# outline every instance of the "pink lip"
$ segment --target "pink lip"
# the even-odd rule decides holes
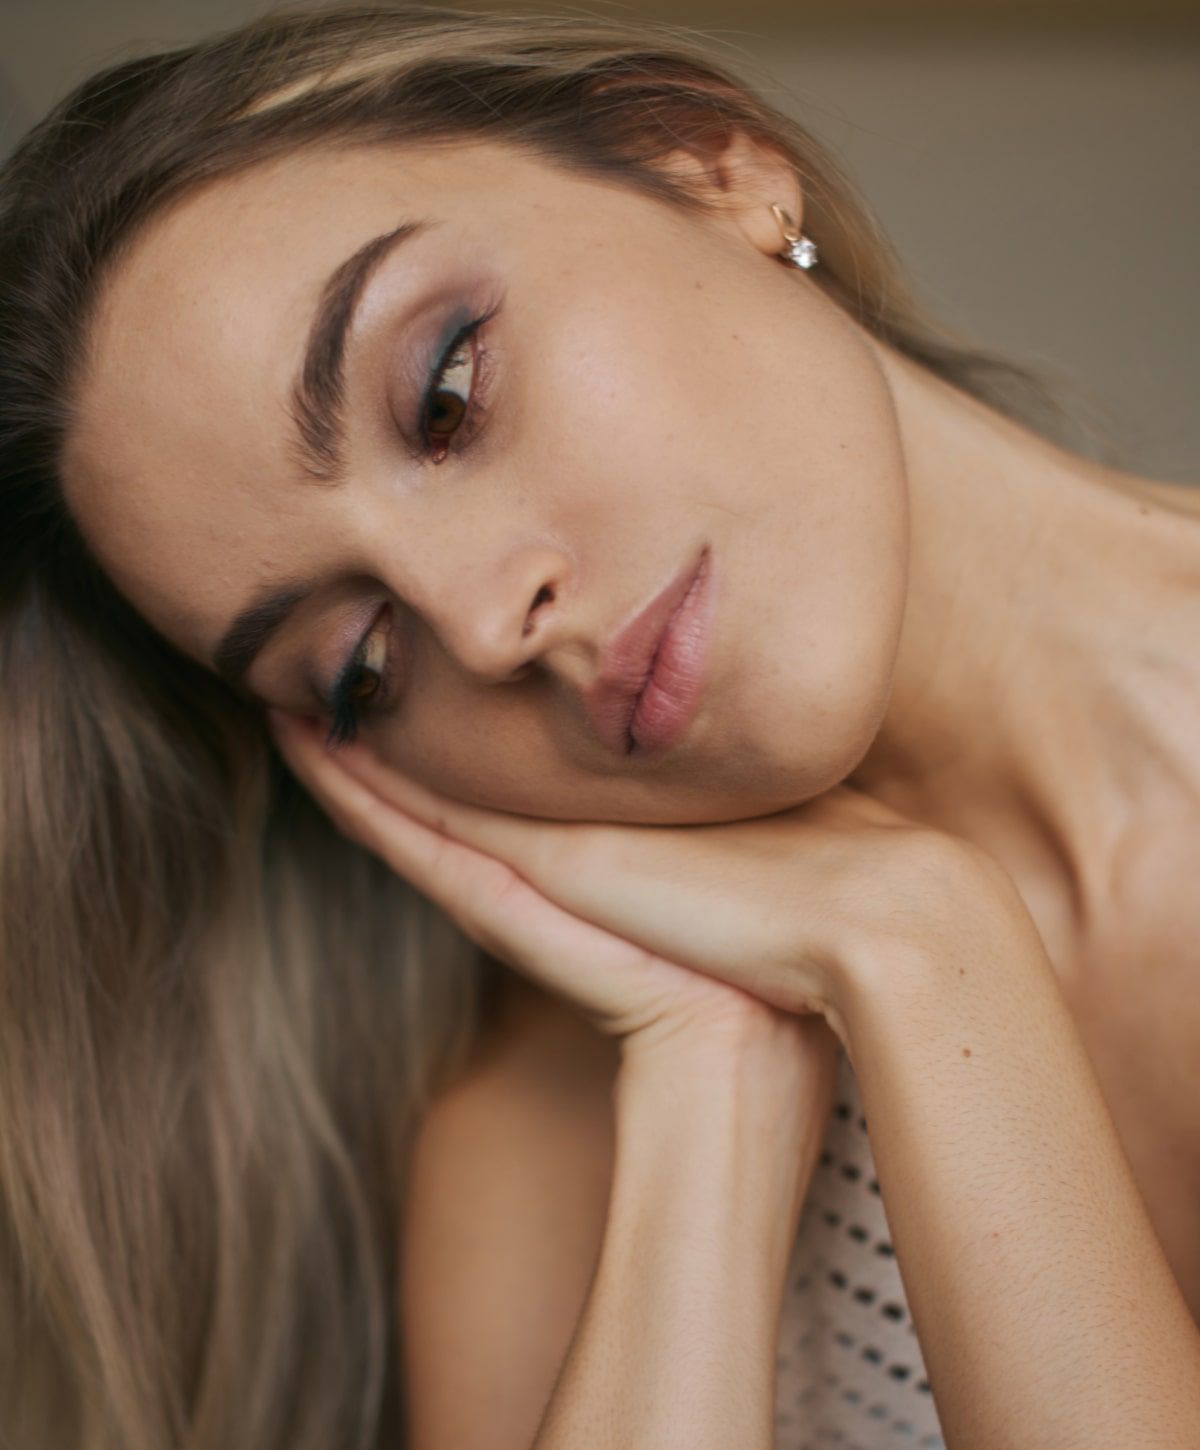
[[[697,561],[690,562],[612,638],[602,653],[597,677],[584,692],[584,704],[597,734],[611,750],[621,755],[648,755],[664,748],[682,734],[698,702],[706,653],[710,590],[705,587],[711,568],[707,545]]]

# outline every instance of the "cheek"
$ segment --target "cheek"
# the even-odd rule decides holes
[[[401,715],[381,723],[370,741],[380,758],[447,797],[498,809],[537,814],[569,816],[569,804],[578,798],[579,788],[600,779],[572,765],[562,741],[556,741],[552,733],[558,717],[552,705],[534,700],[533,693],[501,699],[498,692],[465,691],[444,680],[407,702]]]
[[[717,539],[718,562],[725,572],[721,635],[723,685],[713,703],[712,742],[729,762],[753,752],[758,776],[805,798],[835,784],[853,768],[883,721],[908,589],[908,487],[890,393],[873,357],[851,330],[838,326],[821,331],[814,358],[797,365],[806,381],[784,407],[772,386],[775,416],[759,413],[758,444],[742,456],[739,487],[727,483],[719,496],[729,516]],[[714,755],[712,765],[727,776],[729,768]]]
[[[736,768],[717,778],[703,765],[692,764],[663,772],[621,776],[619,763],[576,763],[569,746],[552,738],[556,718],[551,707],[527,703],[476,705],[475,711],[455,710],[447,699],[441,707],[428,695],[423,708],[407,713],[404,721],[382,726],[370,741],[380,759],[448,798],[493,809],[551,819],[667,823],[726,820],[779,808],[772,793],[756,789],[753,778],[742,781]]]
[[[539,524],[576,543],[590,596],[600,598],[661,564],[666,537],[709,537],[722,580],[709,683],[691,747],[644,776],[623,773],[619,762],[583,754],[578,723],[560,699],[534,694],[505,703],[440,679],[371,737],[380,756],[446,796],[503,810],[562,819],[699,822],[768,813],[827,790],[852,771],[880,725],[890,686],[907,583],[907,499],[902,457],[891,399],[879,366],[851,323],[829,316],[830,303],[803,308],[793,328],[759,319],[775,351],[764,360],[751,318],[742,313],[738,337],[728,316],[702,327],[684,318],[681,340],[656,331],[626,309],[570,310],[571,326],[548,320],[537,375],[537,427],[522,416],[523,477]]]
[[[885,489],[877,478],[878,506],[866,515],[844,498],[832,502],[809,530],[749,544],[741,561],[747,596],[743,628],[737,633],[724,695],[742,704],[728,744],[742,749],[752,739],[762,760],[785,767],[804,798],[834,785],[852,769],[882,724],[898,648],[907,581],[903,516],[898,507],[884,504]]]

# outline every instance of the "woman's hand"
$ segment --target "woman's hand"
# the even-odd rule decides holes
[[[988,889],[980,848],[906,819],[880,803],[844,785],[777,815],[710,825],[663,826],[545,820],[466,805],[435,794],[381,761],[361,741],[329,753],[318,729],[292,716],[274,724],[275,737],[285,758],[343,833],[372,849],[439,906],[483,949],[583,1006],[605,1030],[618,1034],[672,1030],[689,1019],[743,1023],[767,1007],[794,1014],[821,1014],[845,1044],[843,998],[859,968],[922,944],[962,912],[964,894]]]
[[[556,904],[498,857],[457,840],[382,796],[344,763],[352,757],[361,764],[367,752],[345,747],[335,754],[325,749],[320,733],[300,719],[272,714],[272,732],[283,758],[343,834],[372,850],[445,912],[478,946],[582,1012],[599,1030],[618,1039],[624,1056],[677,1057],[682,1048],[700,1070],[709,1052],[739,1051],[749,1046],[789,1059],[789,1068],[802,1074],[801,1092],[806,1100],[828,1106],[836,1063],[836,1037],[819,1015],[795,1016],[771,1006],[738,987],[673,962]],[[371,757],[370,766],[378,777],[389,769]],[[396,793],[410,783],[394,778]]]

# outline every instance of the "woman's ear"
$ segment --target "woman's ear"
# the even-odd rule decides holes
[[[690,191],[701,196],[714,212],[726,218],[744,239],[764,254],[772,257],[782,249],[783,239],[779,222],[771,208],[775,203],[788,213],[798,229],[802,229],[803,193],[794,166],[779,150],[737,128],[714,149],[704,151],[681,145],[655,163],[688,185]]]

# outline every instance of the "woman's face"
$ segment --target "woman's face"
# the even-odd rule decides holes
[[[357,729],[382,757],[446,794],[502,809],[556,818],[695,823],[774,812],[828,789],[854,769],[880,726],[890,687],[907,582],[907,501],[897,424],[874,342],[805,275],[775,259],[781,239],[769,202],[800,210],[790,172],[763,159],[736,186],[725,176],[727,213],[698,217],[493,142],[438,146],[322,148],[272,161],[189,194],[142,231],[103,286],[64,466],[67,501],[102,565],[133,605],[183,651],[210,666],[235,617],[285,582],[301,594],[245,667],[244,686],[276,708],[313,715],[366,634],[365,664],[383,678]],[[674,579],[685,580],[704,557],[704,665],[697,701],[682,733],[666,748],[628,755],[598,734],[584,704],[614,633]],[[328,371],[339,321],[346,324],[341,389],[309,372],[312,406],[337,400],[339,482],[309,476],[291,399],[309,345]],[[431,375],[460,327],[487,317],[456,349],[428,399]],[[345,289],[351,258],[373,262],[352,309]],[[334,425],[314,418],[307,441],[328,453]],[[419,222],[390,246],[373,239]],[[323,297],[333,312],[313,335]],[[359,671],[359,698],[376,679]]]

